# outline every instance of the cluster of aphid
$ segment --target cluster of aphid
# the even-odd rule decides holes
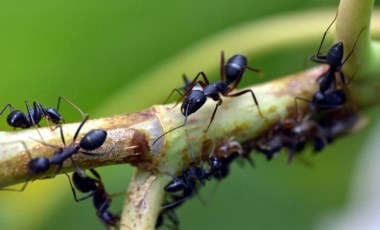
[[[38,102],[33,102],[33,108],[30,107],[26,100],[27,114],[19,110],[14,110],[11,104],[8,104],[1,110],[0,115],[8,108],[12,111],[7,115],[7,123],[15,129],[18,128],[27,129],[37,125],[37,131],[43,141],[34,140],[41,144],[53,149],[50,157],[41,156],[33,158],[26,145],[23,141],[19,142],[24,146],[30,160],[25,164],[30,176],[29,180],[41,173],[46,173],[51,169],[55,168],[55,173],[49,178],[53,178],[60,172],[65,161],[70,160],[75,167],[76,171],[72,174],[73,188],[70,178],[67,174],[74,197],[75,201],[79,202],[92,197],[94,206],[96,210],[96,214],[102,223],[108,228],[112,226],[116,226],[120,218],[119,216],[109,211],[111,203],[111,197],[106,191],[99,174],[94,169],[90,169],[91,173],[96,177],[89,177],[78,165],[72,157],[76,154],[82,154],[90,156],[97,156],[109,153],[100,153],[91,151],[98,149],[105,143],[107,136],[107,131],[102,129],[94,129],[85,134],[78,143],[76,140],[79,134],[89,117],[88,115],[83,113],[77,106],[67,99],[59,96],[57,109],[51,107],[46,108]],[[63,116],[58,112],[62,98],[80,112],[83,118],[76,131],[70,144],[67,145],[63,133],[62,125],[64,122]],[[38,130],[43,117],[49,122],[55,124],[55,127],[50,126],[51,130],[59,128],[63,146],[47,144],[43,140],[43,138]],[[20,190],[9,188],[0,189],[1,191],[23,191],[26,187],[28,183],[27,181]],[[77,198],[74,187],[79,191],[86,194],[83,198]]]
[[[293,157],[308,145],[312,146],[317,153],[335,138],[349,131],[359,118],[352,109],[345,106],[347,97],[344,88],[349,82],[342,71],[342,67],[352,54],[362,31],[358,34],[354,45],[348,54],[343,60],[343,43],[339,42],[332,46],[326,55],[321,55],[321,48],[328,30],[335,21],[336,16],[324,34],[316,55],[311,58],[313,62],[328,64],[328,70],[318,78],[319,89],[310,99],[295,97],[295,118],[289,118],[275,124],[264,134],[260,138],[240,143],[230,139],[224,142],[212,152],[209,158],[207,167],[203,166],[202,159],[197,166],[193,158],[192,163],[176,177],[168,183],[164,189],[167,193],[167,198],[161,209],[157,222],[156,227],[163,226],[165,217],[170,220],[172,229],[178,229],[179,222],[174,210],[186,200],[197,193],[200,186],[205,184],[205,182],[213,178],[220,180],[228,176],[230,164],[238,157],[243,157],[252,163],[249,157],[249,152],[255,152],[264,155],[269,161],[284,148],[288,151],[288,164],[292,161]],[[220,68],[221,80],[216,82],[210,82],[204,72],[199,72],[192,82],[184,75],[185,86],[179,89],[174,89],[170,95],[174,92],[178,92],[182,96],[176,105],[182,100],[181,112],[186,119],[183,124],[166,132],[155,140],[154,144],[161,138],[171,132],[186,125],[187,117],[201,108],[208,97],[217,102],[206,131],[210,128],[218,108],[222,103],[222,97],[235,97],[247,93],[251,94],[261,117],[265,119],[260,110],[259,104],[253,91],[248,89],[235,93],[231,93],[239,84],[246,69],[259,72],[259,70],[249,67],[245,55],[233,55],[225,65],[222,51]],[[299,112],[297,101],[307,102],[310,106],[309,112],[303,118]],[[342,83],[337,84],[337,75]],[[197,79],[203,77],[203,81]],[[343,88],[338,86],[342,84]]]

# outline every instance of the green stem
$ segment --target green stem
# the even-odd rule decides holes
[[[339,5],[338,16],[336,23],[336,41],[342,41],[345,49],[345,54],[348,54],[352,48],[361,30],[365,27],[365,29],[361,34],[353,54],[348,60],[344,67],[344,71],[357,78],[372,76],[380,72],[380,67],[379,62],[380,56],[379,43],[372,41],[370,36],[371,30],[371,15],[373,10],[374,0],[341,0]]]

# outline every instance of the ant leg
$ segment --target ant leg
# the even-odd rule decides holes
[[[254,72],[259,73],[260,73],[260,70],[258,69],[253,68],[248,66],[247,66],[243,69],[242,69],[239,75],[235,81],[232,87],[228,90],[229,92],[235,89],[240,83],[243,76],[244,70],[247,69],[248,69]]]
[[[57,111],[59,111],[59,110],[61,99],[65,100],[65,101],[73,107],[81,114],[84,119],[86,115],[83,112],[80,108],[68,99],[62,96],[59,96],[58,99],[57,107]]]
[[[73,140],[72,142],[74,143],[80,131],[87,120],[88,120],[89,116],[87,113],[84,117],[84,119],[83,119],[75,133],[74,138],[73,136]],[[61,134],[63,138],[62,128],[61,126]]]
[[[295,107],[295,115],[296,121],[297,121],[301,120],[303,113],[300,113],[298,106],[298,105],[297,101],[299,100],[307,103],[312,105],[312,102],[309,100],[299,97],[295,97],[294,99]]]
[[[196,84],[194,83],[196,83],[198,78],[201,76],[202,76],[204,81],[208,86],[209,82],[209,81],[206,75],[203,71],[202,71],[198,73],[192,82],[191,86],[192,84],[192,86]]]
[[[28,181],[24,183],[24,185],[19,189],[5,188],[0,189],[0,191],[11,191],[20,192],[24,191],[28,184],[30,179],[28,179]]]
[[[345,75],[342,71],[339,71],[338,73],[340,76],[342,83],[343,81],[344,86],[346,86],[354,79],[352,78],[348,80],[347,79]]]
[[[2,110],[1,109],[0,116],[1,116],[4,111],[5,111],[8,106],[11,111],[12,113],[14,111],[13,106],[12,108],[11,104],[7,104],[7,106],[6,104]]]
[[[220,77],[221,81],[225,81],[225,71],[224,73],[225,64],[224,51],[221,52],[220,65]]]
[[[62,125],[59,125],[61,139],[64,146],[66,146],[66,143],[65,138],[63,132]]]
[[[326,31],[325,31],[321,41],[318,49],[317,54],[312,56],[311,60],[318,63],[322,63],[321,62],[317,62],[322,59],[323,60],[327,59],[326,58],[326,56],[321,56],[320,54],[322,46],[324,42],[326,36],[333,23],[336,21],[338,14],[338,9],[335,16],[335,17],[328,27]]]
[[[184,86],[179,89],[184,90],[182,91],[186,92],[191,84],[191,81],[187,78],[186,74],[183,74],[182,76],[184,84]]]
[[[235,94],[225,95],[227,97],[236,97],[242,95],[246,93],[251,93],[253,99],[257,107],[258,112],[260,117],[261,117],[268,122],[269,122],[264,116],[261,111],[260,106],[259,108],[259,104],[256,97],[254,93],[251,89],[246,89],[248,90],[244,90],[236,93]]]
[[[221,98],[219,96],[219,99],[216,105],[212,115],[210,121],[206,130],[206,134],[207,133],[212,123],[215,116],[216,112],[218,108],[222,103],[223,102]]]
[[[184,127],[187,123],[187,116],[186,114],[185,119],[183,124],[172,129],[166,132],[165,132],[161,135],[154,141],[152,145],[155,145],[156,142],[164,136],[169,133],[179,128]],[[188,112],[188,110],[189,104],[186,108],[186,112],[185,114],[189,113]]]
[[[179,228],[179,221],[178,217],[174,211],[175,210],[167,210],[167,212],[166,213],[168,218],[171,222],[173,224],[172,229],[174,230],[178,230]]]
[[[101,178],[99,174],[95,169],[91,168],[92,169],[89,169],[94,176],[100,181],[101,181]]]
[[[176,92],[181,96],[179,100],[177,100],[177,101],[173,107],[172,108],[176,107],[180,101],[184,98],[184,96],[180,91],[179,89],[173,89],[172,91],[163,103],[164,104],[166,104],[170,98],[174,93],[175,92]]]
[[[366,28],[365,26],[359,33],[354,44],[354,45],[349,53],[340,66],[341,67],[343,66],[348,59],[352,54],[356,46],[358,41],[361,34]]]
[[[39,103],[35,101],[33,101],[33,107],[35,111],[39,111],[41,113],[41,117],[44,117],[46,122],[46,123],[50,128],[51,131],[54,131],[55,128],[50,127],[51,126],[50,119],[43,106]],[[38,121],[37,123],[39,123]]]
[[[29,119],[30,123],[31,121],[31,126],[36,125],[36,123],[34,119],[34,115],[33,117],[34,114],[31,113],[31,109],[27,100],[25,100],[25,103],[27,108]],[[34,112],[37,113],[37,111]]]
[[[171,196],[175,198],[175,201],[171,203],[165,205],[160,208],[163,209],[173,209],[177,207],[183,203],[186,199],[190,198],[193,194],[193,189],[185,189],[183,192],[183,194],[179,196]]]

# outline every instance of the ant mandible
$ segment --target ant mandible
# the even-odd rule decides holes
[[[93,169],[89,169],[94,176],[94,178],[87,175],[81,170],[77,171],[72,174],[72,179],[73,183],[72,183],[68,174],[66,174],[68,178],[74,198],[76,202],[80,202],[85,200],[93,196],[93,204],[97,210],[96,214],[99,219],[107,228],[112,227],[116,227],[116,226],[120,219],[121,218],[117,215],[108,211],[111,204],[112,200],[111,196],[106,192],[104,185],[98,172]],[[78,190],[83,193],[90,193],[85,196],[78,199],[74,187]]]
[[[44,108],[39,102],[33,101],[33,108],[30,107],[28,102],[29,101],[25,100],[25,104],[27,109],[27,114],[19,110],[14,110],[11,104],[8,104],[0,111],[0,117],[6,109],[9,108],[11,112],[7,117],[7,124],[15,129],[18,128],[27,129],[33,126],[41,127],[39,124],[43,116],[49,121],[57,125],[64,122],[63,117],[58,113],[59,109],[61,100],[63,99],[81,113],[83,117],[85,116],[81,109],[69,100],[63,96],[59,96],[58,101],[57,109],[52,107]]]
[[[169,97],[170,97],[174,91],[181,95],[181,99],[174,105],[176,106],[183,98],[183,102],[181,106],[181,112],[185,119],[183,124],[172,129],[164,133],[153,142],[153,145],[161,138],[165,135],[173,131],[186,125],[188,116],[198,111],[205,103],[208,97],[217,102],[206,131],[207,132],[213,121],[218,108],[223,103],[222,96],[227,97],[236,97],[248,93],[250,93],[257,107],[259,115],[264,118],[260,109],[259,104],[253,91],[250,89],[243,90],[239,92],[231,94],[231,93],[239,84],[246,69],[256,72],[260,72],[259,70],[248,66],[248,62],[245,56],[239,54],[232,56],[225,64],[224,55],[224,51],[221,52],[220,69],[220,76],[221,80],[216,82],[210,82],[204,72],[199,72],[189,86],[187,80],[184,76],[185,89],[189,89],[183,94],[177,89],[173,90]],[[203,81],[198,81],[199,76],[203,78]],[[235,83],[231,86],[228,86],[233,83]]]

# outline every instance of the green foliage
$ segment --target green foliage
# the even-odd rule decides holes
[[[312,2],[299,0],[273,1],[248,0],[215,2],[211,1],[153,1],[149,2],[131,1],[5,1],[0,1],[0,48],[1,105],[8,103],[24,109],[24,99],[37,100],[46,105],[55,105],[57,96],[62,95],[73,101],[85,111],[95,116],[110,116],[114,111],[130,112],[153,105],[148,92],[156,90],[162,91],[160,98],[153,98],[155,103],[161,103],[171,89],[177,86],[183,71],[194,73],[207,67],[200,63],[198,69],[180,70],[176,76],[169,76],[174,80],[148,88],[137,95],[127,95],[131,98],[138,97],[137,104],[119,104],[111,110],[100,110],[104,105],[111,104],[115,95],[126,95],[121,90],[128,85],[144,81],[140,77],[165,64],[167,60],[195,44],[228,28],[282,13],[325,7],[337,7],[336,3],[326,0]],[[349,187],[354,164],[361,146],[355,143],[364,143],[368,129],[339,142],[316,157],[304,153],[315,166],[311,169],[296,161],[289,167],[282,156],[269,163],[255,155],[256,169],[235,166],[229,179],[219,185],[215,193],[211,191],[211,184],[200,194],[207,200],[207,205],[203,205],[195,198],[178,211],[183,229],[311,229],[320,216],[326,212],[343,206]],[[65,175],[52,180],[36,181],[22,193],[0,193],[0,225],[5,229],[82,229],[101,229],[90,200],[75,204]],[[316,50],[319,40],[314,40],[300,47],[292,46],[250,58],[250,64],[263,70],[266,74],[264,79],[305,69],[305,59]],[[129,182],[131,167],[123,165],[99,169],[110,193],[123,191]],[[79,120],[79,115],[66,105],[63,111],[69,121]],[[121,210],[122,196],[114,201],[113,210]],[[255,75],[249,74],[243,83],[251,84]],[[214,79],[219,76],[216,69],[208,74]],[[218,64],[219,53],[215,53],[211,58]],[[0,124],[3,130],[5,126],[3,114]],[[230,53],[229,47],[219,47]],[[298,33],[290,28],[287,33]],[[181,65],[172,67],[181,69]]]

